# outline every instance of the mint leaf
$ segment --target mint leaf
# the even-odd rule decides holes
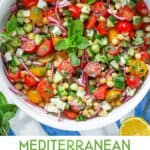
[[[69,40],[70,39],[66,38],[61,40],[55,45],[55,49],[58,51],[59,51],[63,50],[68,49],[68,48],[70,44],[69,45]]]
[[[84,49],[88,47],[89,46],[89,42],[87,38],[85,37],[78,37],[76,40],[77,48],[82,49]]]
[[[0,93],[0,106],[3,105],[7,104],[7,102],[6,98],[2,93],[1,91]]]
[[[75,66],[79,66],[80,64],[80,60],[77,56],[76,54],[72,53],[70,56],[70,60],[74,67]]]
[[[92,4],[96,2],[97,1],[99,0],[87,0],[86,3],[88,4]]]
[[[18,28],[17,20],[15,16],[13,15],[7,23],[6,26],[6,31],[10,33],[14,31]]]

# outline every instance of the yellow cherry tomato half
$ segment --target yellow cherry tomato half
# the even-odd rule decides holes
[[[33,90],[29,90],[27,93],[27,94],[29,101],[35,104],[38,104],[42,102],[42,99],[40,95],[37,90],[31,89]]]
[[[113,40],[113,39],[117,39],[119,33],[118,32],[116,29],[111,29],[109,32],[109,40],[111,44]]]
[[[140,76],[141,77],[145,77],[148,71],[148,67],[145,63],[144,61],[140,60],[136,59],[138,60],[130,60],[129,63],[129,72],[132,74],[136,74]]]

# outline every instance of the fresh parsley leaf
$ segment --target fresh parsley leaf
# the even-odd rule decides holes
[[[6,26],[6,30],[8,33],[12,33],[14,31],[18,28],[17,20],[14,14],[7,23]]]

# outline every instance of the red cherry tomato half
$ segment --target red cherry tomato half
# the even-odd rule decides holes
[[[45,11],[45,15],[48,20],[49,20],[49,17],[54,17],[55,15],[55,7],[52,7],[50,8]]]
[[[97,18],[94,14],[93,16],[90,17],[86,24],[86,28],[89,29],[93,29],[95,27]]]
[[[37,47],[36,48],[36,44],[35,41],[31,40],[28,40],[23,42],[22,46],[21,46],[24,51],[25,52],[30,53],[34,53],[35,52]]]
[[[98,30],[99,34],[103,35],[107,35],[108,33],[108,31],[106,27],[106,23],[103,21],[99,22],[99,23],[97,27],[97,32]]]
[[[51,84],[50,85],[46,79],[44,79],[40,81],[37,86],[37,90],[40,94],[42,98],[46,101],[47,101],[52,97],[54,96],[54,89]]]
[[[7,72],[7,75],[6,73],[8,80],[13,81],[19,80],[21,77],[21,72],[19,68],[15,73],[9,72]]]
[[[93,62],[89,62],[85,67],[85,74],[86,72],[87,76],[92,77],[94,77],[94,78],[100,75],[101,73],[101,65],[99,63]]]
[[[86,0],[81,0],[82,3],[86,3]]]
[[[118,55],[120,52],[121,51],[120,46],[116,46],[118,47],[113,47],[109,49],[108,48],[108,53],[114,56]]]
[[[58,71],[59,71],[64,74],[68,74],[72,75],[75,71],[75,69],[73,65],[72,65],[70,61],[66,60],[64,60],[58,67]]]
[[[71,12],[71,16],[76,19],[77,18],[79,18],[81,14],[81,10],[80,7],[79,7],[75,5],[71,5],[72,6],[69,6],[68,10]]]
[[[128,33],[132,31],[132,26],[130,22],[126,21],[120,21],[118,22],[116,27],[117,31],[122,32],[128,32]]]
[[[126,76],[126,81],[127,85],[131,88],[135,88],[139,87],[140,83],[140,77],[137,75],[130,75],[132,74]]]
[[[32,7],[33,6],[37,5],[38,1],[39,0],[22,0],[25,7],[28,8]]]
[[[38,47],[37,51],[37,55],[42,57],[46,56],[52,52],[53,50],[53,45],[51,40],[45,39],[43,43]]]
[[[102,2],[97,2],[92,5],[92,10],[93,12],[101,15],[106,17],[108,14],[107,10],[107,6],[106,3]]]
[[[143,1],[145,0],[138,0],[138,2],[136,4],[136,8],[138,12],[139,13],[144,16],[146,16],[150,13],[149,12],[148,8],[145,2]]]
[[[31,76],[27,74],[26,74],[24,78],[25,84],[30,87],[33,87],[37,85],[37,81]]]
[[[108,91],[108,89],[107,85],[103,85],[99,87],[98,87],[93,94],[94,96],[97,100],[101,100],[105,99]]]
[[[150,59],[150,54],[146,51],[142,51],[141,54],[141,61],[142,59],[145,63],[149,63]]]
[[[78,115],[79,114],[66,110],[64,110],[63,113],[66,118],[73,120],[77,119]]]
[[[53,3],[57,1],[55,0],[44,0],[49,3]]]
[[[134,14],[134,10],[129,6],[126,6],[122,7],[119,11],[118,16],[125,18],[127,21],[131,21],[133,18]]]

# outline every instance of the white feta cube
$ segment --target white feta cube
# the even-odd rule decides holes
[[[47,3],[43,0],[39,0],[38,4],[37,5],[38,8],[45,9],[43,8],[47,7]]]
[[[18,48],[16,52],[16,56],[19,57],[21,57],[24,51],[22,50],[24,49]]]
[[[30,15],[30,11],[28,10],[23,10],[22,12],[24,17],[29,17]]]
[[[6,52],[4,57],[5,57],[6,62],[8,62],[12,60],[12,56],[10,52]]]

